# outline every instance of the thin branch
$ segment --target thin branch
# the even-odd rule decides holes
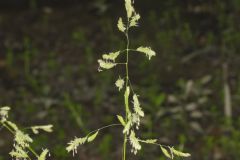
[[[116,126],[122,126],[122,124],[118,123],[116,124],[112,124],[105,126],[102,127],[94,130],[88,133],[87,136],[88,136],[93,133],[99,131],[103,130],[104,129]]]

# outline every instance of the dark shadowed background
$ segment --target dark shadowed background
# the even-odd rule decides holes
[[[121,67],[111,71],[98,72],[98,65],[97,61],[103,53],[125,48],[125,37],[118,31],[116,24],[119,17],[125,15],[124,0],[119,0],[0,0],[0,106],[11,106],[10,119],[20,125],[26,127],[38,124],[54,124],[54,132],[49,134],[43,133],[35,137],[34,148],[39,151],[47,146],[51,151],[52,159],[65,160],[70,159],[93,160],[104,160],[121,159],[122,135],[121,128],[114,128],[103,131],[94,142],[80,147],[75,157],[65,151],[65,145],[75,136],[83,136],[90,131],[105,125],[117,122],[116,114],[123,113],[123,93],[119,93],[114,84],[119,75],[125,71]],[[179,1],[173,0],[162,1],[154,0],[135,0],[135,7],[141,18],[139,26],[130,33],[131,44],[132,48],[143,45],[150,46],[156,51],[157,55],[151,62],[144,55],[130,54],[130,75],[134,89],[139,93],[142,106],[146,114],[141,129],[141,137],[146,138],[157,137],[162,144],[174,146],[179,149],[191,153],[193,160],[237,160],[240,156],[240,120],[239,116],[240,94],[240,0],[183,0]],[[150,160],[166,160],[158,147],[144,145],[142,150],[136,157],[129,155],[129,159]],[[0,160],[12,159],[8,154],[11,150],[13,137],[4,129],[0,129]]]

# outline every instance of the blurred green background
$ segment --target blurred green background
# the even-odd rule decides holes
[[[80,147],[77,156],[73,157],[65,151],[66,143],[75,136],[83,136],[90,131],[105,125],[117,122],[116,114],[123,113],[123,95],[115,88],[114,83],[119,74],[123,73],[123,69],[119,68],[113,71],[97,72],[98,65],[97,61],[103,53],[124,48],[125,42],[124,36],[117,29],[116,24],[119,17],[125,15],[124,0],[49,0],[1,0],[0,5],[0,106],[8,105],[12,107],[10,119],[25,127],[38,124],[54,124],[54,133],[44,134],[35,137],[34,147],[37,151],[47,146],[51,151],[51,159],[64,160],[68,159],[97,160],[121,159],[122,136],[120,128],[110,129],[103,131],[94,143]],[[165,1],[149,0],[135,0],[135,8],[141,15],[140,26],[130,33],[131,44],[132,48],[142,45],[151,46],[158,53],[151,62],[144,56],[135,54],[130,56],[130,75],[133,86],[139,95],[146,114],[140,131],[143,138],[158,137],[162,144],[173,145],[177,148],[191,153],[192,157],[187,159],[200,160],[238,160],[240,155],[240,120],[239,116],[240,92],[240,0],[169,0]],[[144,145],[142,151],[136,156],[129,155],[129,159],[149,160],[166,160],[158,147]],[[12,146],[12,138],[6,130],[0,129],[0,160],[11,159],[8,154]]]

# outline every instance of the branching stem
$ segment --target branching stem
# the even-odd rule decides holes
[[[140,52],[135,49],[128,49],[130,48],[122,50],[121,49],[120,53],[129,51]],[[128,36],[126,34],[125,32],[125,36]]]
[[[6,123],[2,122],[1,123],[8,131],[14,135],[15,135],[15,131],[9,127]],[[27,147],[30,152],[36,157],[40,157],[39,156],[34,150],[31,146],[29,146]],[[30,159],[32,158],[28,157],[29,160],[32,160]]]

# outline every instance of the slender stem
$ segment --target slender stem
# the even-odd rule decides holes
[[[92,131],[87,134],[87,136],[88,136],[93,133],[101,130],[115,126],[121,126],[123,125],[119,123],[117,124],[112,124],[105,126],[102,127]]]
[[[127,44],[126,57],[126,77],[127,81],[126,82],[126,87],[128,85],[129,77],[128,69],[129,55],[129,48],[128,50],[129,46],[129,38],[128,33],[128,29],[127,27],[126,36],[127,40]]]
[[[134,49],[128,49],[128,51],[132,51],[139,52],[138,50]]]
[[[127,43],[126,48],[126,67],[125,65],[126,69],[126,80],[125,84],[126,88],[128,87],[129,79],[129,72],[128,68],[129,60],[129,46],[130,44],[128,32],[129,30],[129,19],[128,17],[128,21],[125,34],[126,36]],[[123,155],[122,159],[125,160],[126,160],[126,151],[127,137],[127,133],[124,133],[123,151]],[[127,106],[125,106],[126,110],[125,111],[125,120],[127,123],[128,115],[127,110]],[[127,104],[126,104],[124,105],[129,105]]]
[[[39,155],[34,151],[32,147],[29,146],[28,148],[30,152],[31,151],[36,157],[39,157]]]
[[[128,48],[128,49],[121,50],[120,53],[128,51],[131,51],[140,52],[135,49],[132,49]]]
[[[1,122],[4,127],[10,132],[13,134],[14,134],[14,131],[7,125],[3,122]]]
[[[127,134],[125,132],[124,137],[123,150],[123,160],[126,160],[126,150],[127,138]]]
[[[141,142],[146,144],[150,144],[158,146],[167,148],[171,148],[171,146],[163,145],[159,143],[153,142],[155,143],[149,143],[144,140],[138,139],[138,142]],[[129,140],[129,138],[126,139]]]
[[[102,127],[94,130],[89,133],[88,133],[86,137],[89,137],[92,133],[103,130],[104,129],[109,128],[115,126],[121,126],[123,125],[119,123],[117,124],[112,124],[105,126]]]
[[[116,63],[114,64],[121,65],[126,65],[126,63]]]
[[[138,139],[138,141],[144,143],[148,144],[152,144],[162,147],[171,147],[169,146],[160,144],[155,142],[153,143],[148,143],[144,140]]]

